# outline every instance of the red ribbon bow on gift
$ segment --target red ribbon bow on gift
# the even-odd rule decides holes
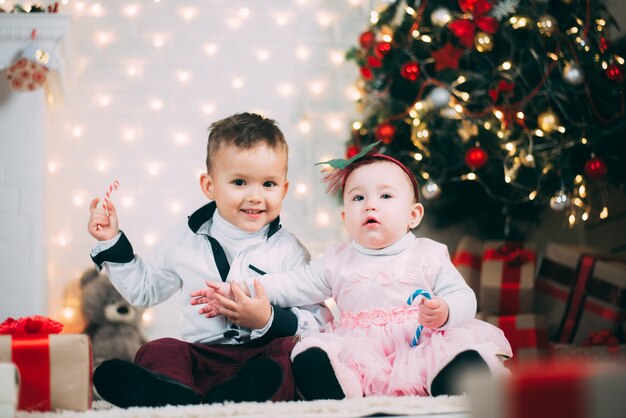
[[[35,315],[36,316],[24,317],[16,319],[10,317],[0,324],[0,335],[22,335],[45,334],[57,334],[61,332],[63,328],[63,324],[54,320],[43,316]]]
[[[511,266],[519,266],[528,262],[533,258],[533,253],[527,250],[524,250],[522,243],[509,243],[504,243],[495,251],[503,257],[504,263]]]
[[[619,342],[618,342],[617,338],[613,335],[611,331],[607,330],[603,330],[599,331],[592,331],[589,335],[582,343],[583,346],[617,346]]]

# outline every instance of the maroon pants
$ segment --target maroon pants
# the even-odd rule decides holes
[[[149,342],[140,348],[135,357],[135,363],[152,371],[166,376],[186,385],[199,393],[204,394],[217,385],[231,378],[250,360],[262,358],[267,358],[273,360],[279,364],[283,371],[283,381],[277,393],[273,396],[272,401],[287,401],[295,399],[295,386],[290,355],[295,343],[293,336],[275,339],[264,345],[260,345],[252,343],[237,345],[211,345],[186,342],[172,338],[163,338]],[[263,381],[259,381],[259,385],[263,385]]]

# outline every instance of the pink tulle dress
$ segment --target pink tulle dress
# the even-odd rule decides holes
[[[429,239],[415,237],[410,233],[390,248],[379,250],[366,250],[352,243],[331,247],[324,256],[314,261],[308,271],[301,271],[297,279],[263,282],[271,300],[282,301],[293,300],[294,293],[299,295],[298,302],[306,300],[306,295],[333,297],[340,313],[329,332],[305,335],[293,350],[292,357],[311,347],[319,347],[327,353],[339,382],[348,398],[367,395],[429,395],[432,379],[458,354],[467,350],[476,350],[495,374],[506,373],[502,358],[512,356],[509,343],[499,328],[474,318],[476,307],[475,295],[452,264],[446,246]],[[443,329],[435,330],[424,328],[416,346],[410,346],[418,326],[417,299],[410,306],[406,301],[417,288],[446,299],[449,307],[449,319]],[[289,283],[299,283],[295,289]]]

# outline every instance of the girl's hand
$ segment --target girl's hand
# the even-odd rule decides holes
[[[106,211],[102,207],[98,207],[99,198],[96,198],[91,201],[90,208],[90,218],[88,222],[88,232],[95,238],[100,241],[105,241],[113,238],[119,233],[118,219],[115,207],[109,199],[107,203],[108,217]]]
[[[206,281],[207,288],[190,292],[191,299],[190,304],[193,305],[205,305],[199,311],[200,314],[204,314],[208,319],[219,315],[215,308],[215,296],[219,296],[224,298],[232,298],[231,287],[230,283],[227,283]]]
[[[425,327],[435,329],[439,328],[447,322],[449,311],[447,302],[439,297],[435,296],[431,299],[424,298],[422,303],[418,306],[419,312],[419,323]]]

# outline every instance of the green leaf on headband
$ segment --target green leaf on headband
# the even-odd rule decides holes
[[[313,165],[318,165],[325,164],[329,165],[334,168],[339,169],[343,169],[358,159],[368,154],[375,146],[379,145],[381,141],[377,141],[363,148],[360,152],[349,159],[333,159],[326,161],[316,163]]]

